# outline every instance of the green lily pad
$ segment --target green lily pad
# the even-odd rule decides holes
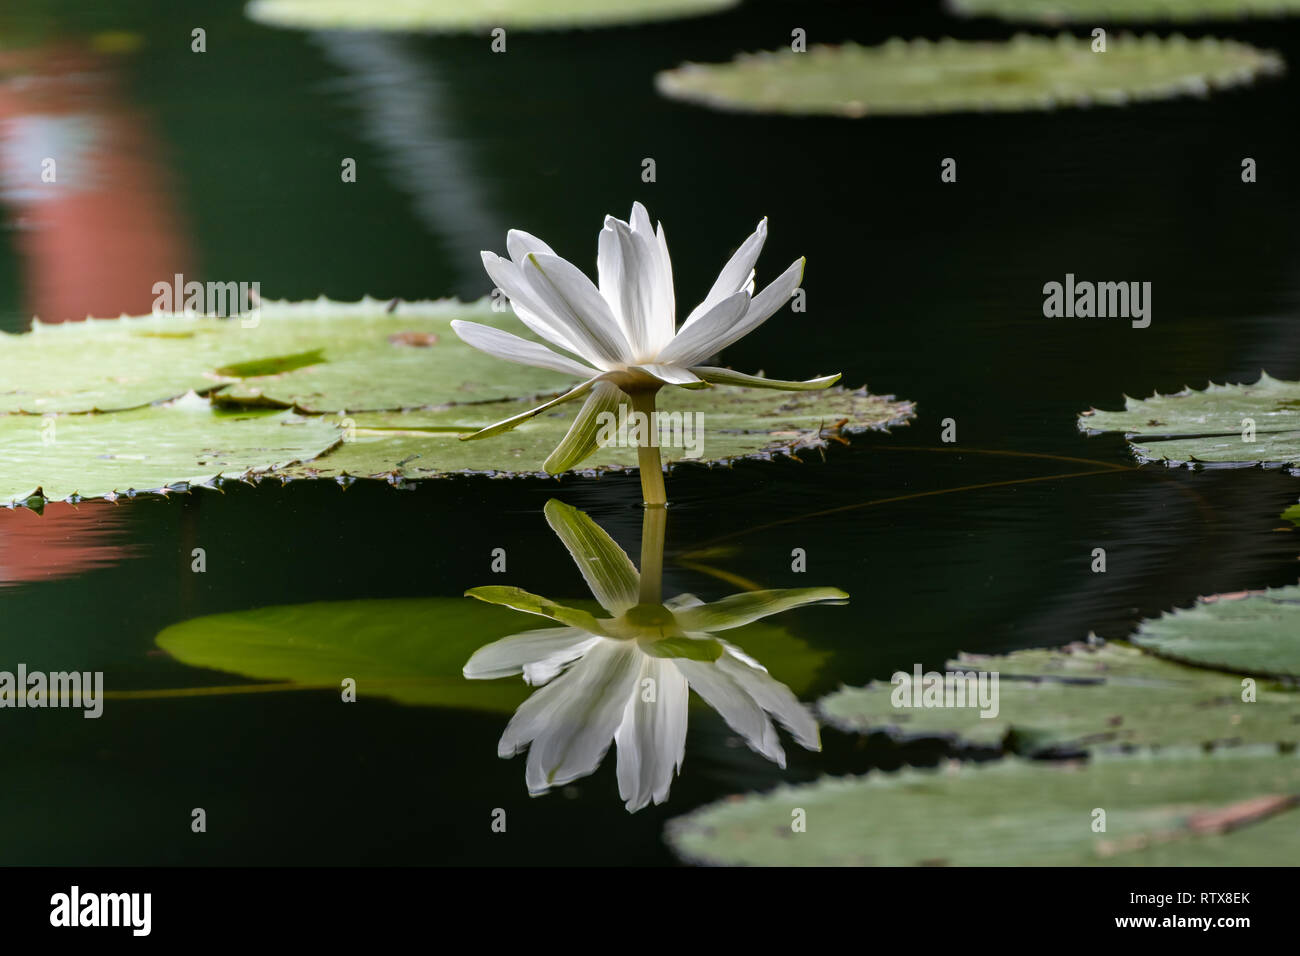
[[[984,746],[1003,746],[1026,755],[1050,749],[1066,750],[1126,747],[1273,743],[1293,744],[1300,740],[1300,693],[1258,686],[1254,702],[1243,702],[1240,677],[1173,663],[1128,646],[1106,642],[1095,644],[1078,643],[1051,650],[1018,651],[1006,656],[963,655],[946,665],[946,671],[999,673],[997,714],[984,718],[977,707],[925,708],[892,706],[893,684],[878,681],[861,688],[844,688],[822,699],[818,708],[825,719],[840,730],[862,733],[882,732],[898,738],[935,737]]]
[[[1185,862],[1233,854],[1223,845],[1243,839],[1258,853],[1253,865],[1293,864],[1300,842],[1293,796],[1300,792],[1300,754],[1253,747],[1204,753],[1176,750],[1130,755],[1100,755],[1086,763],[1029,761],[1013,758],[982,764],[964,764],[935,771],[906,770],[857,778],[825,778],[817,783],[724,800],[669,822],[665,836],[676,853],[690,862],[734,865],[955,865],[960,866],[1101,865],[1142,861],[1153,848],[1168,847]],[[1280,817],[1291,826],[1268,828],[1282,839],[1270,845],[1251,835]],[[1105,832],[1093,832],[1094,809],[1105,810]],[[805,812],[806,832],[792,832],[796,809]]]
[[[450,329],[452,319],[468,317],[488,325],[515,323],[486,304],[445,301],[395,304],[365,298],[359,302],[265,302],[253,321],[177,314],[47,325],[36,323],[30,333],[0,336],[0,461],[7,463],[0,500],[20,501],[41,487],[49,500],[200,483],[218,474],[251,478],[376,477],[397,481],[461,474],[542,474],[542,464],[568,430],[580,403],[559,405],[504,435],[469,442],[458,439],[537,405],[539,396],[560,394],[574,385],[572,377],[506,363],[466,345]],[[682,426],[664,446],[668,462],[698,458],[710,464],[817,451],[848,434],[905,423],[915,414],[912,403],[841,389],[792,393],[722,385],[696,391],[664,389],[662,410],[702,416],[671,421]],[[584,473],[632,469],[638,464],[635,448],[608,448],[589,461]],[[251,411],[289,408],[302,415],[285,416],[278,431]],[[241,423],[257,423],[257,430],[240,437]],[[180,408],[156,408],[186,394]],[[239,414],[214,415],[213,407]]]
[[[218,391],[223,402],[295,406],[304,411],[326,412],[394,409],[519,398],[562,390],[574,384],[569,376],[516,365],[503,374],[503,362],[464,344],[449,327],[453,318],[518,329],[514,316],[493,312],[486,299],[471,304],[448,300],[397,304],[391,313],[386,303],[372,299],[350,303],[323,300],[304,302],[264,301],[252,328],[241,319],[164,314],[49,325],[35,321],[29,333],[0,335],[0,413],[117,411],[175,398],[188,392]]]
[[[534,690],[520,680],[473,681],[465,679],[461,668],[479,646],[550,623],[509,609],[463,597],[356,600],[278,606],[200,617],[169,626],[155,638],[159,647],[184,664],[230,673],[250,679],[293,683],[308,687],[339,691],[345,677],[356,680],[358,699],[378,697],[409,705],[444,706],[511,714]],[[761,621],[729,633],[727,638],[760,661],[797,693],[810,684],[827,658],[781,627]],[[572,605],[599,610],[593,601],[570,601]]]
[[[1290,522],[1300,528],[1300,504],[1291,506],[1283,511],[1280,517]]]
[[[1211,384],[1200,392],[1188,389],[1169,395],[1156,394],[1140,401],[1125,396],[1125,410],[1116,412],[1093,409],[1079,414],[1079,428],[1091,434],[1103,432],[1124,432],[1137,458],[1142,462],[1163,461],[1173,465],[1197,463],[1217,465],[1265,464],[1300,465],[1300,382],[1280,381],[1262,373],[1256,384]],[[1254,423],[1252,436],[1246,420]]]
[[[0,415],[0,461],[5,462],[0,487],[0,502],[38,507],[43,501],[113,496],[130,491],[155,491],[166,487],[206,484],[218,476],[252,478],[322,454],[341,439],[337,426],[323,418],[300,416],[291,412],[255,409],[230,412],[215,411],[206,400],[192,395],[176,402],[118,413],[50,416]]]
[[[426,478],[452,474],[544,475],[541,464],[567,431],[576,412],[577,402],[559,406],[498,437],[462,442],[460,437],[535,406],[535,401],[457,405],[447,409],[353,415],[347,421],[351,438],[324,457],[283,470],[288,477],[376,477],[390,480]],[[699,444],[703,464],[725,464],[742,459],[818,453],[831,438],[903,424],[915,414],[912,403],[841,388],[794,393],[736,387],[695,390],[663,389],[659,406],[662,412],[700,413],[704,425]],[[583,462],[582,474],[632,470],[637,464],[636,448],[610,446]],[[665,444],[660,451],[666,463],[687,462],[690,448]]]
[[[267,25],[303,29],[333,29],[438,32],[485,32],[497,27],[524,30],[602,27],[708,14],[732,7],[740,0],[390,0],[362,2],[355,0],[254,0],[245,8],[249,18]]]
[[[1053,24],[1070,23],[1104,24],[1112,22],[1149,22],[1239,19],[1246,17],[1278,17],[1300,13],[1300,0],[948,0],[949,9],[961,15],[997,17],[1004,20]]]
[[[1300,678],[1300,584],[1287,587],[1199,598],[1192,608],[1178,609],[1142,623],[1133,638],[1134,643],[1162,656],[1203,666],[1252,675]]]
[[[686,64],[656,75],[657,88],[666,96],[724,110],[859,117],[873,115],[1040,109],[1098,104],[1120,105],[1137,100],[1158,99],[1247,84],[1259,75],[1280,73],[1285,67],[1279,55],[1230,40],[1117,36],[1110,39],[1106,53],[1092,53],[1090,39],[1062,35],[1057,38],[1018,36],[1008,42],[900,40],[869,48],[854,45],[811,47],[805,54],[787,50],[741,55],[727,64]]]

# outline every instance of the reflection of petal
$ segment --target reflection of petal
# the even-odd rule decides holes
[[[540,686],[552,680],[569,665],[583,656],[603,638],[584,634],[584,640],[543,660],[524,666],[523,675],[526,684]]]
[[[536,794],[594,772],[607,750],[623,717],[629,696],[634,692],[641,656],[632,642],[600,640],[569,670],[540,689],[519,707],[498,744],[498,755],[508,758],[528,747],[526,781],[530,793]]]
[[[567,626],[579,628],[591,634],[603,634],[602,623],[586,611],[561,605],[513,586],[481,586],[467,590],[465,594],[487,603],[506,606],[520,611],[545,617]]]
[[[538,665],[556,663],[556,670],[581,656],[591,643],[599,639],[573,626],[537,629],[506,637],[479,648],[464,666],[463,675],[470,679],[492,679],[516,675]],[[541,683],[545,682],[529,679],[529,683]]]
[[[760,590],[732,595],[715,602],[694,607],[678,612],[678,622],[684,630],[707,632],[737,628],[755,621],[788,610],[817,603],[843,603],[850,596],[837,588],[816,587],[792,589]]]
[[[638,679],[615,737],[617,745],[617,772],[620,795],[631,813],[641,809],[652,800],[661,805],[667,798],[674,774],[680,770],[683,761],[687,726],[688,683],[672,662],[646,656],[642,662]],[[648,679],[654,696],[649,700],[644,699]]]
[[[785,755],[772,724],[764,712],[735,680],[715,662],[707,663],[678,658],[672,663],[683,672],[691,688],[719,713],[730,727],[744,738],[752,749],[784,768]]]
[[[821,750],[818,725],[810,710],[802,704],[788,687],[776,680],[758,663],[724,642],[725,653],[716,663],[717,667],[731,677],[742,690],[752,698],[757,705],[770,714],[790,733],[800,745],[809,750]]]
[[[543,511],[551,528],[558,535],[577,565],[593,594],[602,606],[613,615],[620,615],[638,602],[639,575],[631,560],[612,538],[583,512],[555,499],[549,499]]]

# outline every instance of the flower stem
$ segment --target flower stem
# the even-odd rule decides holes
[[[667,503],[662,464],[657,440],[656,421],[656,389],[637,389],[627,393],[634,411],[644,415],[647,430],[642,443],[638,445],[638,460],[644,504],[647,508],[663,508]]]

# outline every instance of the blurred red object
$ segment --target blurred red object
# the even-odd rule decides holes
[[[131,556],[133,548],[120,542],[123,535],[124,511],[110,502],[95,500],[83,502],[76,506],[64,503],[51,503],[41,515],[25,508],[0,509],[0,588],[18,584],[56,580],[117,563]]]

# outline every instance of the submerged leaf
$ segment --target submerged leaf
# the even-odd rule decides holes
[[[380,697],[405,704],[443,706],[511,713],[528,697],[530,688],[522,680],[486,681],[464,679],[463,666],[482,645],[535,628],[551,628],[548,621],[528,617],[508,608],[456,597],[338,601],[279,606],[205,616],[174,624],[157,635],[157,645],[184,664],[240,675],[248,679],[294,683],[338,692],[344,677],[355,679],[358,698]],[[760,622],[736,633],[733,639],[759,658],[797,692],[806,689],[828,657],[778,626]],[[572,601],[573,606],[598,610],[592,601]]]
[[[656,75],[657,87],[666,96],[725,110],[862,117],[870,115],[1038,109],[1095,104],[1118,105],[1134,100],[1167,98],[1249,83],[1258,75],[1279,73],[1285,68],[1279,55],[1230,40],[1118,36],[1110,40],[1105,54],[1093,53],[1090,39],[1062,35],[1057,38],[1018,36],[1008,42],[900,40],[869,48],[851,44],[741,55],[727,64],[686,64]]]

